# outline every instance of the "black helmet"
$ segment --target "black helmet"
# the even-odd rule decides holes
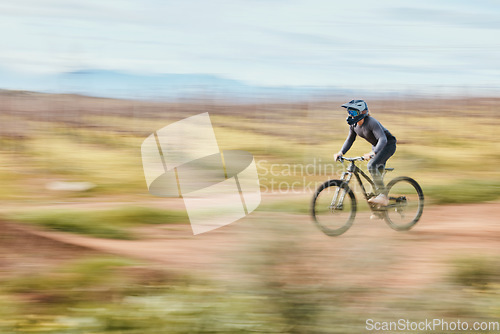
[[[350,102],[346,103],[341,106],[347,109],[349,115],[347,119],[346,120],[349,125],[353,125],[355,124],[364,118],[368,115],[368,107],[365,101],[363,100],[351,100]]]

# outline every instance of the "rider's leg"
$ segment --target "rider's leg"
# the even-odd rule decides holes
[[[388,159],[395,153],[396,147],[396,143],[387,143],[387,145],[377,154],[375,156],[368,164],[368,169],[373,178],[375,184],[377,188],[376,191],[386,195],[386,189],[383,180],[383,174],[385,169],[385,165]]]

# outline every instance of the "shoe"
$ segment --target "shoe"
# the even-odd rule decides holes
[[[371,204],[377,204],[383,206],[387,206],[389,203],[389,201],[386,195],[382,194],[379,194],[378,196],[370,198],[368,201]]]
[[[378,214],[372,213],[370,217],[371,220],[383,219],[383,216]]]

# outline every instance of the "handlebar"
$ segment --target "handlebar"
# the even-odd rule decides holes
[[[354,161],[364,161],[365,159],[364,157],[360,156],[361,157],[348,158],[341,156],[338,159],[338,161],[343,162],[344,160],[347,161],[351,162]]]

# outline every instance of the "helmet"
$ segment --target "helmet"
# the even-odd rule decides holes
[[[350,102],[346,103],[341,106],[347,109],[349,115],[347,119],[346,120],[349,125],[353,125],[355,124],[364,118],[368,115],[368,107],[365,101],[363,100],[351,100]]]

